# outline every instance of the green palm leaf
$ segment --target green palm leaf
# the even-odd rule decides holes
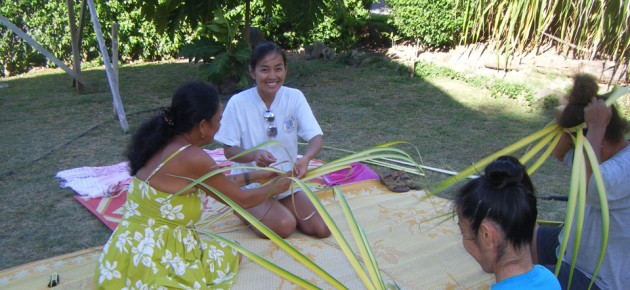
[[[528,175],[530,175],[534,173],[548,158],[551,154],[553,150],[557,145],[562,136],[562,131],[561,131],[556,134],[556,135],[547,148],[539,158],[533,163],[529,166],[527,167],[527,171]]]
[[[209,236],[228,245],[244,255],[245,256],[255,262],[271,271],[288,280],[294,283],[304,289],[320,289],[320,288],[281,267],[249,250],[237,243],[220,235],[213,233],[209,231],[196,230],[201,233]]]
[[[520,162],[524,164],[528,163],[530,160],[532,158],[537,154],[547,145],[549,145],[550,141],[554,138],[561,135],[562,131],[560,127],[559,126],[553,129],[553,131],[541,138],[541,140],[533,147],[529,150],[520,158]]]
[[[342,251],[365,286],[369,289],[376,289],[376,287],[366,272],[361,265],[358,259],[352,250],[339,228],[323,205],[321,203],[317,197],[300,179],[292,178],[304,191],[330,230],[333,236],[339,245]]]
[[[419,168],[408,153],[392,146],[402,144],[406,142],[388,142],[363,151],[352,154],[325,164],[311,171],[301,180],[292,177],[293,181],[302,188],[326,223],[335,239],[360,279],[368,289],[386,289],[381,274],[364,232],[358,224],[352,213],[339,188],[334,189],[337,196],[342,200],[340,203],[353,234],[354,239],[366,265],[366,271],[330,215],[304,180],[312,179],[348,166],[353,162],[368,161],[380,158],[389,158],[393,160],[402,160]],[[203,186],[244,218],[253,226],[290,255],[334,287],[338,289],[346,288],[342,283],[338,281],[331,275],[309,259],[226,196],[214,188],[204,183],[203,181],[217,174],[222,174],[227,171],[236,169],[267,170],[281,173],[278,169],[250,166],[232,166],[216,169],[195,180],[181,176],[191,182],[176,194],[180,194],[195,186]],[[254,261],[302,287],[313,287],[311,284],[283,269],[272,265],[272,263],[225,238],[216,233],[210,233],[202,228],[197,230],[227,243]],[[270,141],[245,151],[229,159],[232,160],[265,146],[282,144],[276,141]],[[227,215],[229,211],[218,214],[205,227],[223,216]],[[389,288],[397,288],[394,282]]]
[[[370,250],[369,244],[363,230],[355,219],[350,207],[345,198],[342,191],[336,185],[333,190],[338,198],[339,202],[344,213],[348,224],[360,253],[366,263],[367,269],[370,276],[371,280],[374,285],[379,285],[380,289],[384,289],[385,285],[378,269],[378,266],[374,257]]]
[[[591,288],[596,278],[602,263],[607,246],[609,235],[609,212],[608,201],[606,196],[606,192],[601,171],[592,147],[589,142],[585,142],[585,152],[587,153],[589,161],[591,162],[592,176],[594,178],[597,188],[599,204],[602,215],[602,233],[601,246],[597,265],[594,271],[593,276],[589,285],[589,289]]]
[[[304,265],[334,287],[338,289],[345,289],[345,286],[331,275],[296,249],[261,222],[222,193],[214,188],[202,182],[203,179],[194,180],[190,179],[193,184],[200,185],[211,191],[224,202],[230,206],[241,216],[273,242],[299,262]]]
[[[584,138],[581,130],[577,130],[577,136],[575,139],[575,150],[572,167],[572,172],[570,182],[569,198],[568,198],[565,216],[562,240],[560,244],[560,251],[559,251],[555,274],[558,275],[566,249],[571,231],[575,213],[577,201],[580,189],[579,183],[580,175],[579,171],[584,169],[584,164],[583,151],[576,148],[583,148]]]
[[[549,134],[553,134],[558,127],[557,123],[553,123],[534,133],[510,145],[483,159],[471,166],[461,171],[456,175],[445,179],[438,184],[436,189],[432,190],[432,194],[436,194],[465,179],[469,176],[481,170],[490,163],[500,156],[511,154],[521,149],[535,141],[548,135]]]

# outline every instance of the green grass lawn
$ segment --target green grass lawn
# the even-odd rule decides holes
[[[131,134],[124,134],[112,111],[112,100],[104,71],[96,68],[85,71],[86,78],[94,87],[92,92],[79,96],[71,86],[71,79],[60,70],[44,70],[2,80],[8,87],[0,89],[1,156],[0,161],[0,249],[0,270],[28,262],[103,244],[110,235],[110,230],[73,199],[74,191],[60,187],[55,175],[58,171],[84,166],[104,166],[124,161],[123,153]],[[290,62],[287,85],[301,89],[305,94],[324,131],[325,145],[348,150],[360,150],[389,141],[407,141],[417,148],[422,156],[417,159],[424,165],[457,171],[539,129],[552,120],[552,113],[537,111],[514,99],[489,97],[489,92],[469,85],[461,81],[444,78],[411,78],[392,62],[374,56],[372,60],[355,67],[316,60]],[[121,93],[131,132],[160,107],[169,105],[170,95],[179,84],[191,80],[200,80],[196,66],[182,62],[125,64],[120,71]],[[569,171],[554,160],[549,160],[533,177],[540,196],[563,194],[567,191]],[[565,203],[561,202],[540,200],[540,219],[562,220]],[[328,162],[343,155],[337,150],[323,149],[318,158]],[[447,177],[443,174],[428,171],[423,183],[428,186]],[[453,194],[452,189],[441,194],[447,198]],[[412,147],[407,147],[408,152],[414,152]]]

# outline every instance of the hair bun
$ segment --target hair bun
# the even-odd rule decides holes
[[[488,182],[498,188],[503,188],[509,185],[521,183],[523,179],[525,172],[524,167],[516,158],[509,156],[502,156],[495,161],[489,164],[485,169],[485,177]]]
[[[598,97],[597,93],[599,89],[596,80],[593,76],[586,74],[579,74],[574,77],[574,83],[572,88],[567,97],[567,101],[568,103],[562,113],[557,118],[558,124],[564,128],[572,128],[584,122],[584,109],[591,101],[592,97]]]
[[[596,79],[592,76],[587,74],[579,74],[574,77],[574,84],[568,96],[568,104],[586,105],[591,102],[592,97],[597,97],[597,93],[599,89]]]

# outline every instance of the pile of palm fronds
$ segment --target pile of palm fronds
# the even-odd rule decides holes
[[[350,167],[353,162],[366,162],[378,160],[380,165],[386,165],[397,161],[414,165],[416,172],[423,173],[422,169],[407,152],[393,146],[407,142],[389,142],[369,149],[354,153],[327,163],[307,172],[303,179],[291,178],[307,195],[331,231],[332,235],[340,247],[366,289],[397,289],[395,281],[384,281],[366,235],[354,216],[340,188],[336,186],[333,189],[351,232],[355,244],[361,259],[357,255],[351,248],[349,241],[342,233],[338,225],[341,221],[334,220],[305,181],[310,180],[341,169]],[[192,182],[176,194],[184,192],[195,186],[202,186],[212,192],[253,226],[290,255],[336,289],[347,289],[343,281],[339,281],[258,220],[221,192],[203,182],[208,178],[232,169],[269,170],[281,174],[279,170],[272,168],[263,168],[244,166],[231,166],[210,172],[196,180],[188,179]],[[220,235],[198,226],[197,231],[221,241],[229,245],[253,261],[301,287],[307,289],[317,289],[321,288],[287,270],[282,268],[235,242]],[[264,146],[272,145],[283,146],[278,141],[270,141],[250,149],[232,158],[236,158]],[[232,212],[226,211],[212,215],[212,221],[202,221],[205,227]]]

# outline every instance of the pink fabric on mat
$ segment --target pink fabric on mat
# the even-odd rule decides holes
[[[327,185],[331,186],[335,185],[339,185],[362,181],[365,180],[379,180],[379,175],[369,167],[362,163],[358,162],[350,163],[351,167],[343,169],[324,175],[323,178]]]
[[[61,178],[61,187],[69,187],[77,193],[74,198],[108,227],[112,230],[116,228],[122,216],[122,207],[126,200],[127,190],[129,184],[131,180],[128,170],[127,162],[123,162],[113,165],[98,167],[83,167],[66,170],[58,172],[56,177]],[[221,168],[233,165],[233,162],[227,160],[224,155],[222,147],[214,150],[205,150],[217,163]],[[309,164],[309,169],[317,167],[325,163],[324,161],[313,159]],[[208,198],[206,208],[213,208],[220,204],[213,199]],[[312,181],[321,184],[325,183],[322,178],[311,180]],[[224,173],[229,175],[229,170]]]
[[[97,167],[83,167],[60,171],[55,175],[62,180],[61,187],[69,187],[82,196],[92,198],[114,196],[120,193],[121,190],[125,190],[130,182],[131,178],[129,171],[127,162],[123,162],[113,165]],[[217,163],[221,167],[226,167],[234,164],[225,158],[222,148],[211,150],[204,149]]]

